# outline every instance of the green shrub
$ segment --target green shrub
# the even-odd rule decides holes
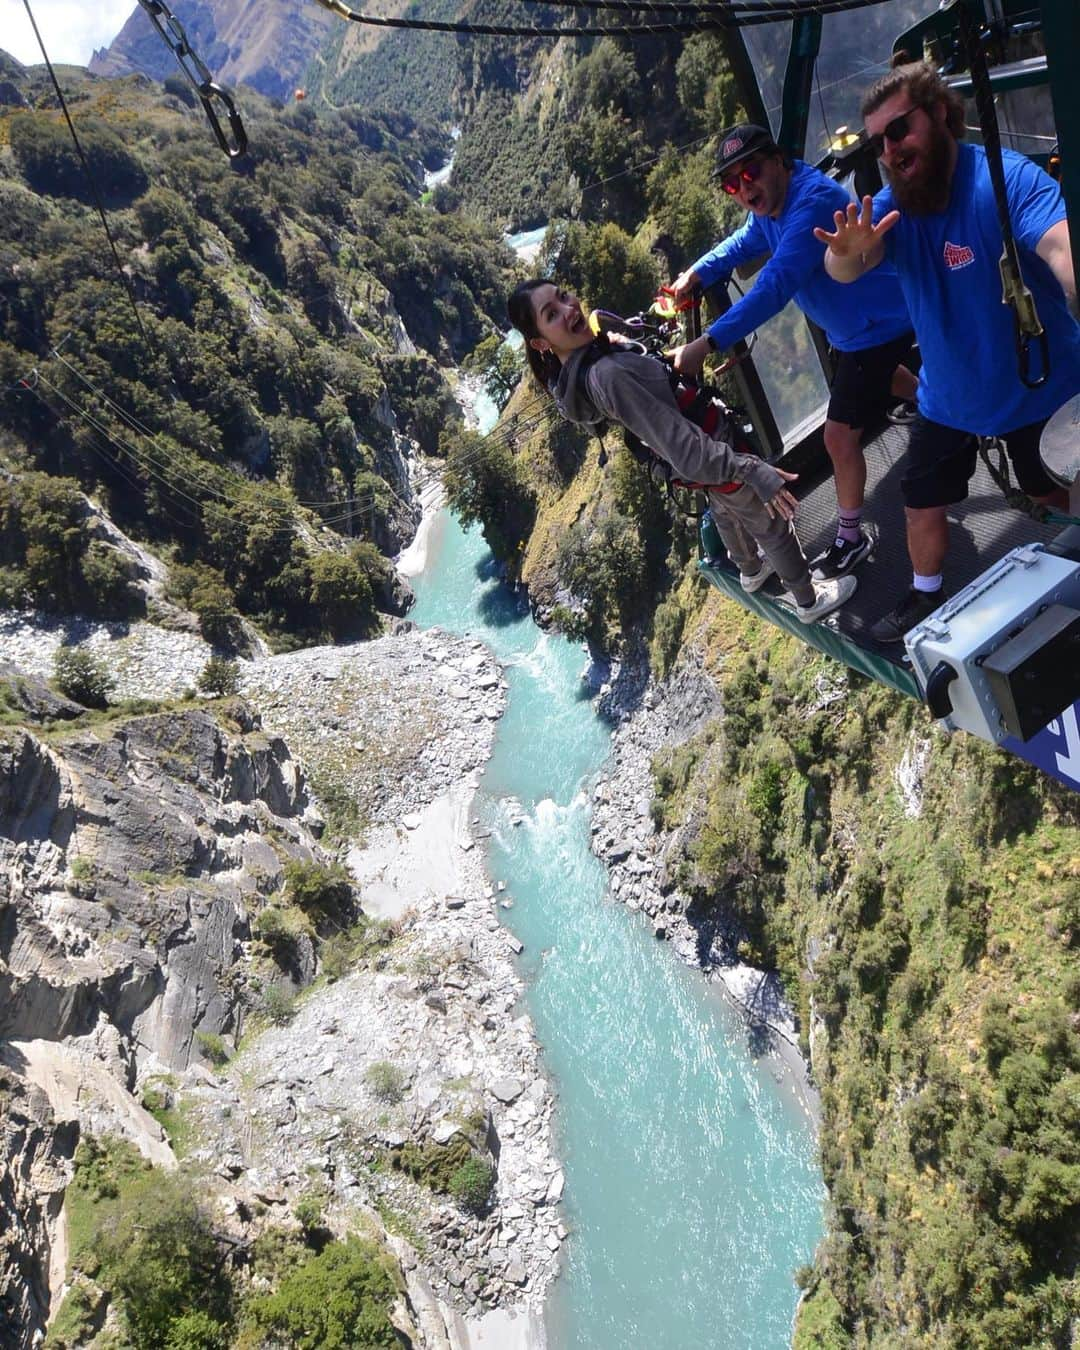
[[[227,1063],[231,1055],[231,1050],[223,1037],[216,1033],[201,1031],[195,1033],[195,1043],[201,1054],[213,1064],[218,1067]]]
[[[510,447],[495,437],[486,438],[470,431],[448,432],[442,439],[440,448],[447,458],[444,480],[448,504],[464,526],[479,523],[486,542],[497,560],[513,567],[520,566],[520,554],[532,529],[536,513],[536,497]]]
[[[373,595],[369,580],[353,557],[330,552],[317,554],[310,564],[310,600],[325,630],[336,640],[361,636],[369,626],[374,613]]]
[[[483,1213],[488,1209],[496,1175],[494,1167],[475,1155],[468,1159],[451,1174],[449,1181],[449,1192],[453,1199],[465,1209],[475,1213]]]
[[[397,929],[391,920],[370,920],[362,916],[351,928],[333,933],[322,942],[319,951],[320,972],[331,980],[341,978],[351,970],[367,964],[379,965],[379,956],[396,936]]]
[[[54,659],[53,681],[61,693],[89,708],[102,709],[108,706],[110,692],[115,687],[115,682],[102,661],[84,648],[63,646],[57,650]]]
[[[375,1097],[381,1101],[392,1103],[399,1102],[405,1094],[407,1083],[407,1075],[397,1066],[385,1060],[373,1062],[364,1072],[364,1081]]]
[[[171,1320],[163,1345],[163,1350],[228,1350],[231,1340],[230,1328],[226,1323],[219,1321],[201,1310],[194,1310]]]
[[[375,1245],[351,1236],[346,1242],[330,1242],[321,1253],[288,1272],[274,1294],[256,1296],[247,1302],[244,1315],[246,1326],[260,1338],[257,1344],[295,1347],[300,1350],[345,1350],[349,1347],[398,1349],[401,1341],[390,1319],[391,1308],[398,1295],[391,1262]]]
[[[639,618],[649,589],[649,563],[639,530],[632,520],[614,509],[590,527],[580,522],[571,527],[558,544],[556,567],[560,581],[583,602],[591,634],[601,638],[632,627]]]
[[[281,906],[271,904],[259,912],[253,921],[252,928],[256,936],[275,952],[286,953],[293,951],[301,937],[309,933],[309,926],[302,913],[293,906]]]
[[[91,611],[104,617],[121,618],[131,614],[140,602],[140,593],[134,584],[134,570],[130,561],[117,549],[99,540],[91,540],[81,560],[82,577],[87,591]]]
[[[665,601],[656,609],[653,619],[653,633],[650,648],[651,665],[656,678],[662,680],[670,671],[678,652],[685,624],[686,614],[676,600],[670,599]]]
[[[404,1173],[418,1183],[439,1194],[449,1194],[451,1177],[474,1155],[469,1143],[461,1134],[457,1134],[445,1145],[429,1141],[419,1143],[409,1140],[399,1148],[393,1149],[389,1155],[391,1169]]]
[[[781,766],[775,763],[768,763],[757,772],[752,780],[747,793],[747,805],[763,827],[773,831],[778,823],[783,803],[784,785],[784,772]]]
[[[650,252],[612,221],[597,225],[575,223],[568,229],[560,264],[560,273],[574,290],[592,307],[603,307],[622,314],[632,314],[650,303],[657,284],[656,263]],[[599,115],[585,121],[575,132],[575,141],[589,162],[621,162],[630,147],[622,121]]]
[[[193,108],[196,103],[196,96],[188,80],[176,75],[167,75],[163,82],[163,90],[177,98],[187,106]]]
[[[264,1013],[271,1023],[276,1026],[284,1026],[289,1024],[296,1015],[296,998],[278,985],[270,985],[263,994],[261,1006]]]
[[[230,646],[236,641],[239,632],[238,617],[231,592],[222,574],[204,563],[197,563],[191,566],[177,565],[170,570],[167,592],[170,598],[190,609],[198,617],[201,635],[211,644]]]
[[[347,870],[340,864],[324,865],[317,862],[292,859],[285,863],[283,869],[287,894],[291,902],[307,915],[340,923],[350,918],[355,907],[351,881]]]
[[[69,196],[93,203],[95,187],[106,198],[132,198],[144,190],[147,182],[145,171],[117,133],[97,118],[80,118],[80,142],[90,170],[88,174],[63,125],[52,121],[47,115],[36,114],[12,119],[9,141],[20,169],[36,192],[56,196]]]
[[[239,688],[239,667],[235,661],[221,655],[213,655],[207,662],[196,681],[198,689],[211,697],[221,697],[235,695]]]
[[[193,1192],[190,1177],[153,1169],[130,1143],[118,1139],[98,1141],[88,1137],[76,1152],[74,1179],[68,1189],[72,1262],[108,1291],[127,1334],[126,1343],[150,1350],[213,1350],[228,1343],[231,1290],[223,1273],[224,1263],[210,1225]]]
[[[557,604],[549,611],[549,620],[553,628],[564,635],[571,641],[582,642],[586,641],[589,635],[590,625],[587,614],[577,612],[564,605]]]
[[[311,1189],[301,1194],[293,1204],[293,1212],[294,1216],[304,1230],[309,1231],[316,1228],[321,1224],[326,1205],[327,1196],[324,1189]]]
[[[71,1284],[50,1326],[45,1344],[48,1350],[78,1350],[92,1342],[102,1309],[105,1296],[98,1287],[81,1279]]]
[[[0,567],[0,609],[20,609],[25,607],[29,599],[29,582],[26,572],[20,568],[5,565]]]

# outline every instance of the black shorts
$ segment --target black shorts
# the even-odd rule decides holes
[[[976,467],[978,448],[977,438],[971,434],[933,422],[919,414],[912,425],[901,485],[906,506],[917,509],[946,506],[964,500],[968,493],[968,483]],[[1047,418],[1002,435],[1019,486],[1031,497],[1046,497],[1054,491],[1055,485],[1043,468],[1039,454],[1039,439]]]
[[[839,352],[835,375],[831,387],[827,415],[829,419],[856,428],[862,428],[881,420],[888,407],[897,400],[891,393],[892,376],[897,366],[904,363],[914,371],[913,356],[914,334],[910,332],[888,342],[854,352]]]

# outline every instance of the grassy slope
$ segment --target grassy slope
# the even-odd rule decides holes
[[[796,1346],[895,1346],[1060,1345],[1080,1308],[1076,1270],[1080,1186],[1076,1126],[1080,1110],[1077,961],[1080,848],[1076,799],[1016,761],[965,737],[945,739],[918,705],[860,680],[687,579],[678,599],[694,615],[688,628],[725,692],[726,717],[699,741],[659,762],[659,806],[666,824],[685,827],[683,879],[701,906],[733,906],[747,925],[751,951],[782,969],[812,1042],[814,1069],[823,1094],[822,1158],[831,1199],[828,1237],[819,1252],[796,1335]],[[908,814],[896,777],[905,754],[926,756],[920,815]]]

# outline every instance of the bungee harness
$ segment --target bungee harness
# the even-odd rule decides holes
[[[743,430],[715,388],[677,371],[672,357],[664,349],[677,334],[677,312],[691,310],[690,329],[699,328],[699,301],[673,302],[669,288],[662,288],[648,314],[661,322],[651,325],[644,314],[625,319],[607,310],[593,310],[588,317],[589,326],[597,338],[607,339],[610,333],[622,334],[624,342],[595,343],[578,366],[577,379],[583,391],[588,371],[596,362],[621,350],[634,351],[657,360],[664,366],[675,401],[683,415],[712,438],[726,440],[737,453],[757,454]],[[624,442],[635,459],[647,468],[651,484],[659,490],[663,485],[671,502],[687,517],[699,519],[705,510],[697,510],[677,493],[716,492],[726,496],[742,487],[740,482],[707,483],[690,481],[677,477],[669,462],[624,426]],[[601,468],[607,461],[606,449],[601,433]]]

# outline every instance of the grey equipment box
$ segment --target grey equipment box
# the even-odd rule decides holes
[[[908,633],[904,641],[921,689],[934,715],[949,731],[964,730],[998,744],[1013,736],[1026,741],[1080,697],[1080,563],[1045,551],[1041,544],[1035,543],[1014,549]]]

